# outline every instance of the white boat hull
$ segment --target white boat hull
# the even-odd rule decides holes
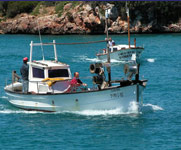
[[[31,94],[24,94],[11,92],[6,90],[6,93],[8,97],[8,101],[13,105],[20,108],[28,110],[35,110],[48,112],[63,111],[72,111],[93,110],[109,110],[117,108],[121,108],[124,111],[128,111],[131,104],[134,102],[139,105],[139,97],[141,94],[144,88],[145,87],[140,85],[134,84],[136,85],[132,85],[123,87],[112,87],[112,88],[99,91],[91,91],[79,93],[74,93],[52,94],[43,94],[39,95]]]
[[[130,61],[132,57],[132,54],[136,54],[136,58],[138,62],[139,61],[141,54],[143,50],[144,49],[120,49],[122,50],[118,50],[116,51],[110,52],[110,58],[113,59],[120,61]],[[107,53],[99,53],[98,55],[97,53],[97,58],[100,60],[107,60]]]

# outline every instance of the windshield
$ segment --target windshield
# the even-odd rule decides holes
[[[67,69],[58,69],[54,70],[48,70],[48,74],[49,78],[62,77],[69,77],[69,74]]]
[[[36,78],[44,78],[44,70],[38,68],[34,68],[33,66],[33,77]]]

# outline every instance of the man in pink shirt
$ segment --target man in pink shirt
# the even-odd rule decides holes
[[[80,73],[76,72],[75,71],[73,79],[71,81],[71,85],[75,86],[79,86],[84,85],[82,86],[87,86],[87,84],[83,83],[79,78],[79,74]]]
[[[74,90],[76,89],[77,90],[76,88],[82,86],[86,87],[88,85],[84,83],[79,79],[79,74],[80,73],[76,72],[75,71],[73,79],[71,81],[71,87],[75,89]]]

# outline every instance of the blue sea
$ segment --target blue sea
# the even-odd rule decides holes
[[[29,48],[30,41],[39,42],[39,35],[0,35],[0,113],[0,150],[16,149],[37,150],[43,149],[50,150],[60,149],[59,150],[181,150],[181,34],[142,34],[140,35],[131,35],[131,42],[133,45],[133,39],[137,38],[137,45],[144,46],[145,49],[141,58],[140,78],[144,79],[148,79],[148,83],[143,95],[143,106],[139,113],[126,112],[122,112],[121,109],[111,110],[94,111],[88,110],[80,112],[66,112],[44,113],[33,111],[25,111],[14,107],[7,102],[7,97],[3,89],[6,83],[10,83],[11,75],[11,70],[16,70],[18,74],[21,66],[23,57],[29,57]],[[59,60],[70,65],[72,72],[79,71],[81,80],[91,86],[92,82],[91,75],[89,72],[89,65],[98,61],[95,56],[96,52],[105,47],[105,43],[87,45],[61,45],[57,46],[58,56]],[[55,40],[60,43],[96,41],[105,39],[105,35],[61,35],[57,36],[47,35],[42,35],[43,42],[51,42]],[[121,62],[115,60],[111,60],[112,72],[112,79],[120,78],[124,75]],[[127,44],[127,35],[111,35],[116,43]],[[43,47],[45,58],[53,59],[52,50],[52,46],[47,47]],[[42,52],[41,48],[34,48],[33,60],[42,59]]]

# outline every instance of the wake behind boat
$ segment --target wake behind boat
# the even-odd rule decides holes
[[[71,70],[69,65],[58,61],[56,49],[56,45],[62,43],[57,43],[56,44],[54,40],[53,43],[35,43],[31,42],[30,47],[30,59],[28,63],[29,68],[28,83],[28,91],[23,93],[23,83],[19,81],[16,81],[16,77],[14,71],[12,78],[13,79],[11,84],[5,86],[5,91],[8,97],[8,101],[13,105],[19,108],[27,110],[33,110],[49,112],[62,111],[71,111],[94,110],[110,110],[118,108],[122,108],[123,111],[128,111],[132,104],[136,104],[139,109],[140,100],[139,100],[143,90],[146,86],[147,80],[139,80],[139,65],[136,64],[134,60],[132,64],[127,64],[124,71],[128,78],[124,80],[122,79],[115,81],[111,80],[111,71],[110,60],[106,63],[96,63],[90,65],[90,73],[94,74],[93,79],[94,86],[91,88],[78,87],[71,84],[72,76]],[[33,46],[41,46],[43,45],[52,45],[54,48],[54,60],[45,60],[45,59],[33,61],[32,54],[33,56]],[[107,70],[108,76],[107,80],[105,74]]]

